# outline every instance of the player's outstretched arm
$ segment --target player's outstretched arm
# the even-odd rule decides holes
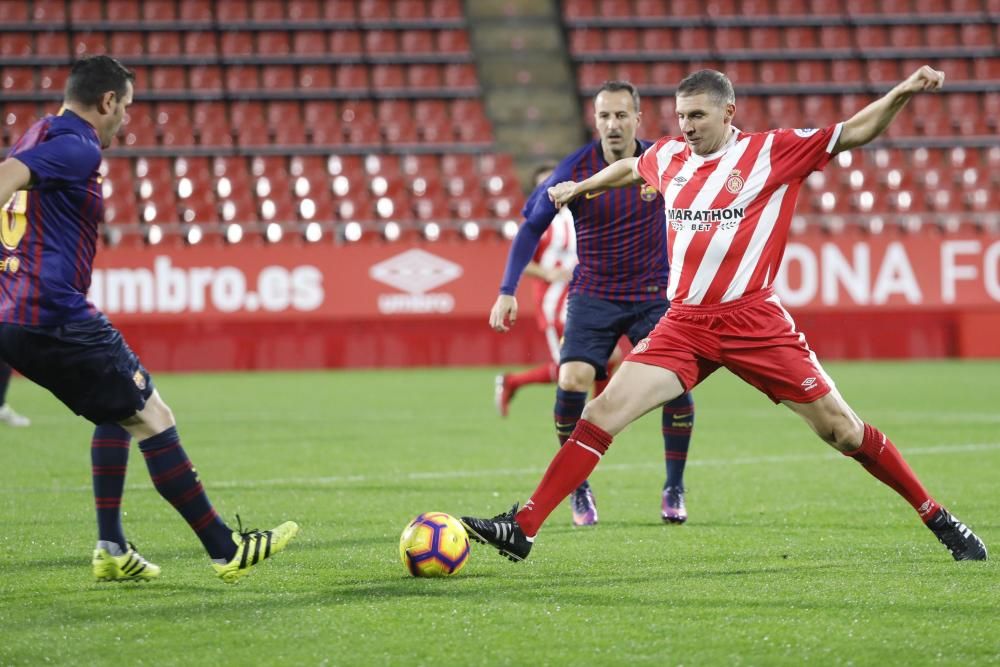
[[[598,193],[611,189],[627,187],[643,181],[638,175],[635,168],[638,158],[630,157],[616,161],[585,180],[580,182],[566,181],[558,184],[548,189],[549,198],[557,208],[561,208],[579,196],[591,193]]]
[[[23,163],[15,158],[9,158],[0,163],[0,206],[8,201],[14,193],[29,186],[31,178],[31,173],[28,167]]]
[[[868,143],[881,134],[914,94],[926,91],[931,92],[939,90],[944,85],[945,73],[923,65],[905,80],[898,84],[883,97],[873,102],[845,122],[833,152],[837,153],[857,147]]]

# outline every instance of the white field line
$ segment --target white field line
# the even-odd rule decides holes
[[[269,487],[304,486],[348,487],[360,484],[383,483],[388,489],[394,484],[416,481],[483,478],[496,477],[540,476],[545,470],[541,467],[526,467],[477,470],[431,471],[366,475],[348,475],[259,479],[224,480],[208,481],[207,488],[232,489]],[[831,450],[803,454],[710,459],[692,458],[687,466],[708,467],[720,467],[836,460],[843,457]],[[908,448],[903,452],[906,457],[963,454],[1000,450],[1000,442],[988,443],[969,443]],[[88,485],[59,487],[8,487],[0,489],[0,495],[32,492],[79,493],[92,491],[92,487]],[[605,463],[600,465],[599,470],[610,472],[621,472],[662,469],[662,462],[652,463]],[[149,488],[149,481],[144,479],[135,483],[127,484],[127,489]]]

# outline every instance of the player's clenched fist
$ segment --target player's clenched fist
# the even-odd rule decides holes
[[[925,65],[921,67],[912,74],[902,84],[906,92],[913,93],[928,91],[936,91],[944,85],[945,75],[943,71],[939,71]]]
[[[517,315],[517,302],[515,296],[500,294],[491,310],[490,317],[490,325],[495,331],[502,332],[507,332],[515,323]]]
[[[577,183],[573,181],[565,181],[559,183],[552,187],[548,188],[547,192],[550,199],[558,210],[562,207],[570,202],[576,197],[576,189]]]

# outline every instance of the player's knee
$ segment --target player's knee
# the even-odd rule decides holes
[[[817,431],[826,442],[839,451],[843,452],[856,450],[860,446],[863,435],[863,424],[852,414],[836,414],[829,417],[824,425]]]
[[[565,364],[560,367],[558,383],[559,388],[565,391],[585,392],[589,392],[595,378],[595,371],[588,365],[582,366],[575,364]]]
[[[587,403],[582,413],[581,418],[604,429],[606,417],[611,414],[614,410],[613,400],[607,396],[605,392]]]

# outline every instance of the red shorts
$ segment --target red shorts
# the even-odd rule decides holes
[[[688,391],[720,367],[725,367],[776,402],[784,400],[800,403],[812,402],[828,394],[834,386],[789,315],[771,288],[726,303],[704,306],[673,305],[647,338],[637,344],[626,360],[660,367],[674,372]]]

